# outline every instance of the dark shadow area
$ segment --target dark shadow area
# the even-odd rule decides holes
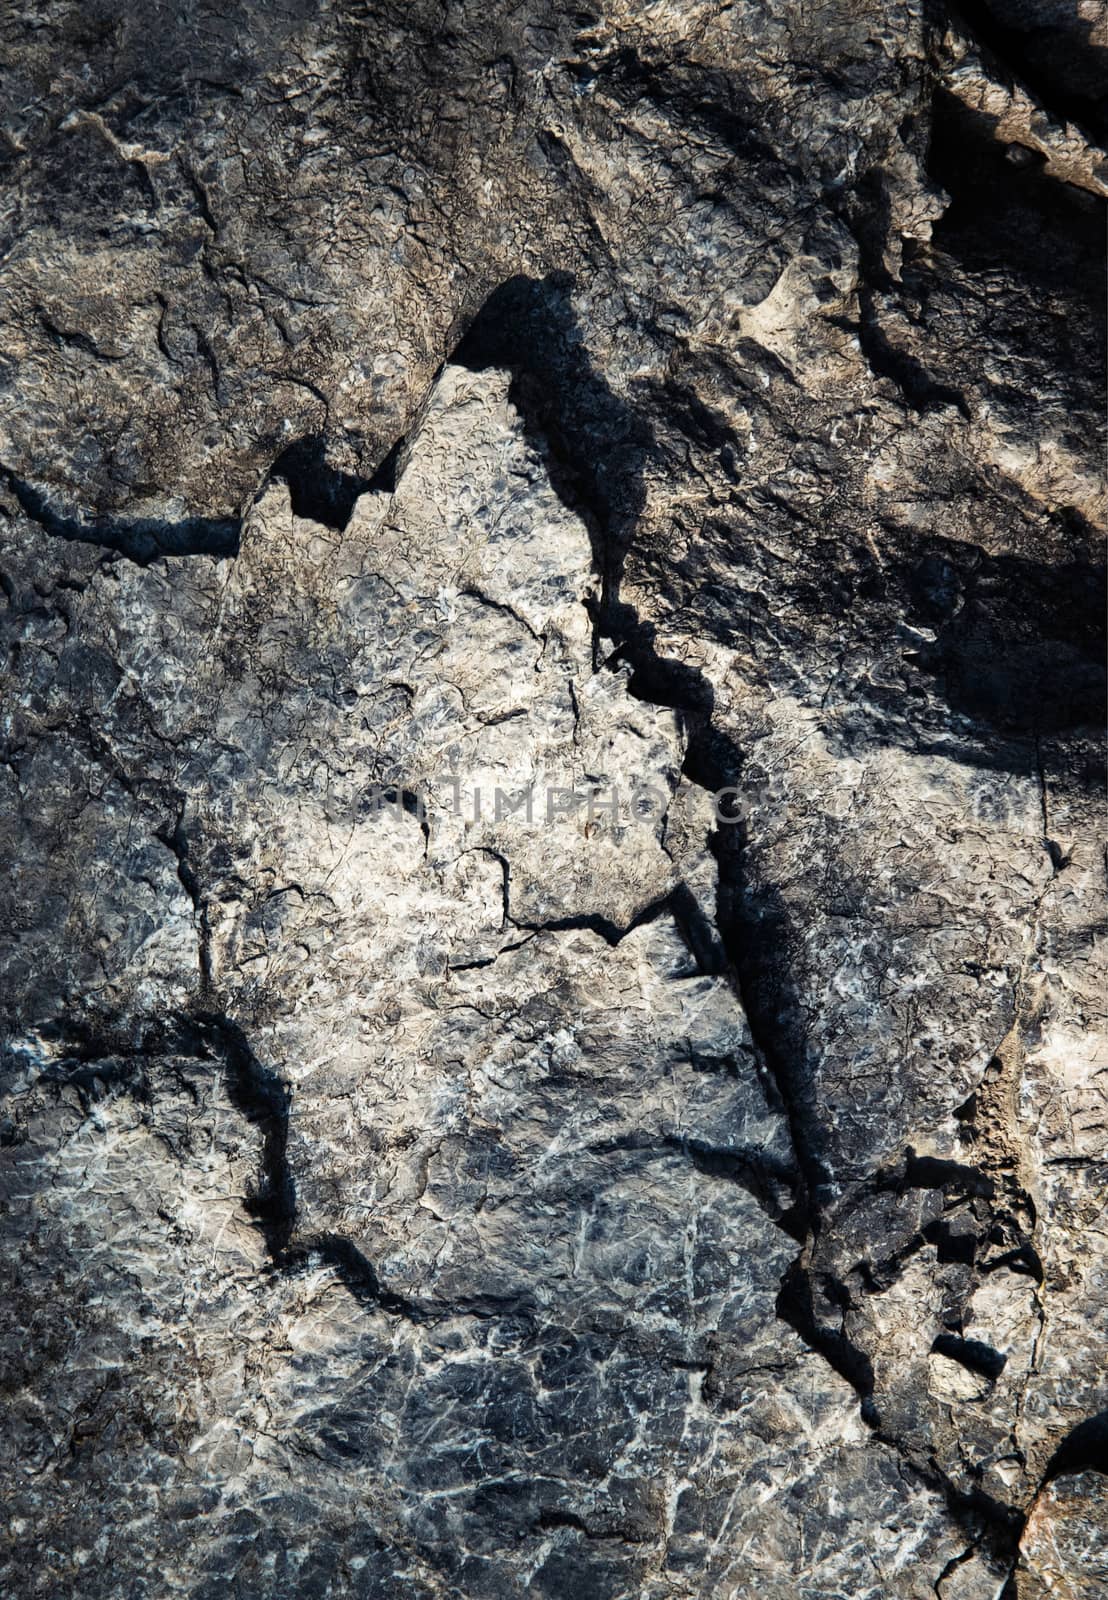
[[[293,1267],[307,1260],[309,1254],[314,1253],[331,1265],[349,1293],[359,1302],[418,1323],[427,1319],[428,1311],[416,1303],[385,1288],[381,1283],[375,1268],[365,1255],[345,1236],[334,1233],[325,1233],[313,1237],[293,1256],[287,1257],[282,1264]]]
[[[977,1167],[949,1159],[917,1155],[910,1146],[901,1161],[874,1174],[870,1184],[874,1192],[890,1192],[899,1195],[910,1189],[939,1190],[958,1196],[977,1196],[990,1200],[997,1190],[993,1178]]]
[[[240,546],[241,522],[240,517],[218,518],[197,517],[171,522],[154,519],[125,520],[104,518],[80,519],[61,514],[53,508],[44,492],[2,468],[0,475],[15,497],[24,513],[53,537],[95,545],[113,551],[144,567],[159,558],[204,555],[217,559],[237,557]]]
[[[995,137],[995,121],[940,88],[934,96],[927,166],[929,176],[948,193],[951,202],[932,227],[932,246],[955,257],[969,271],[998,266],[1054,295],[1060,294],[1083,303],[1088,319],[1082,332],[1086,341],[1095,331],[1102,340],[1105,318],[1102,292],[1104,203],[1088,192],[1047,175],[1040,153],[1008,145]]]
[[[619,586],[627,550],[644,503],[641,469],[654,441],[649,424],[616,395],[592,365],[571,303],[574,280],[568,273],[554,273],[542,280],[516,275],[490,294],[450,357],[452,361],[476,371],[496,366],[511,371],[510,401],[520,414],[526,432],[543,454],[555,493],[587,526],[602,590],[599,614],[594,619],[599,632],[621,641],[629,616],[617,617]]]
[[[1108,1476],[1108,1411],[1103,1411],[1077,1425],[1058,1446],[1047,1465],[1043,1483],[1048,1483],[1059,1476],[1075,1474],[1089,1470]]]
[[[879,1421],[873,1399],[875,1381],[872,1363],[867,1353],[854,1344],[834,1323],[833,1307],[843,1292],[841,1287],[822,1274],[818,1287],[810,1270],[804,1267],[798,1258],[785,1273],[776,1302],[776,1315],[795,1331],[808,1347],[819,1352],[834,1370],[852,1386],[861,1401],[861,1414],[868,1426],[875,1427]]]
[[[289,1089],[278,1074],[257,1060],[241,1027],[223,1013],[207,1012],[181,1019],[181,1044],[199,1058],[221,1057],[225,1065],[228,1093],[234,1107],[263,1137],[257,1184],[245,1202],[264,1237],[272,1258],[279,1262],[288,1247],[296,1222],[295,1185],[287,1154],[290,1104]]]
[[[287,485],[294,514],[340,531],[346,528],[358,497],[372,488],[395,488],[395,457],[398,445],[391,451],[373,479],[367,479],[335,469],[327,463],[325,440],[319,434],[302,438],[288,446],[274,462],[270,475],[284,480]]]
[[[880,560],[848,535],[834,550],[809,527],[798,528],[789,565],[768,562],[750,519],[705,529],[715,544],[712,568],[738,574],[731,604],[703,585],[695,598],[695,620],[707,638],[757,655],[779,690],[810,699],[813,682],[826,681],[826,660],[830,650],[882,660],[881,673],[856,672],[842,684],[832,711],[824,714],[826,735],[844,748],[871,746],[877,740],[921,753],[936,751],[977,767],[1023,773],[1036,771],[1036,741],[1053,737],[1101,739],[1108,700],[1104,618],[1105,566],[1084,553],[1095,549],[1095,536],[1075,511],[1054,513],[1077,559],[1052,563],[1014,554],[991,555],[975,543],[884,524]],[[1096,785],[1103,769],[1095,759],[1081,784]],[[764,589],[774,602],[751,607],[747,597]],[[1026,543],[1032,549],[1039,530],[1029,519]],[[1020,511],[1012,512],[1013,542],[1020,536]],[[972,483],[957,488],[969,499]]]
[[[1105,568],[1079,562],[1053,566],[1009,556],[991,556],[938,542],[901,575],[907,619],[935,630],[937,639],[914,652],[916,662],[949,707],[1009,735],[1045,735],[1104,724],[1106,694],[1104,613]]]
[[[1004,1353],[981,1341],[943,1333],[935,1338],[931,1347],[932,1353],[941,1355],[960,1364],[968,1370],[991,1381],[995,1381],[1002,1373],[1008,1358]]]
[[[1103,418],[1108,335],[1104,292],[1106,212],[1104,202],[1083,189],[1047,175],[1044,158],[1034,150],[998,139],[996,121],[940,89],[933,98],[927,165],[929,177],[950,196],[948,207],[934,224],[929,246],[906,248],[903,282],[909,308],[915,305],[917,320],[957,318],[966,325],[962,338],[944,341],[935,360],[946,383],[988,394],[990,406],[1001,414],[1005,426],[1033,442],[1041,434],[1044,402],[1068,449],[1099,459],[1098,429]]]
[[[863,283],[859,286],[858,297],[859,306],[858,339],[873,374],[891,380],[915,410],[921,412],[952,404],[969,420],[970,413],[966,399],[958,389],[937,380],[916,357],[896,346],[882,329],[876,310],[874,292]]]
[[[1102,544],[1075,506],[1055,509],[1049,543],[1072,558],[1037,560],[1045,511],[1014,482],[951,460],[938,465],[934,501],[981,499],[994,539],[1011,516],[1010,553],[991,555],[969,536],[951,540],[885,522],[880,566],[863,548],[824,545],[813,527],[797,525],[792,566],[770,565],[747,528],[718,526],[719,569],[744,571],[743,591],[765,585],[774,606],[743,611],[752,648],[803,695],[814,645],[842,644],[840,618],[849,619],[850,648],[880,647],[905,624],[936,633],[933,642],[905,643],[897,682],[856,680],[827,730],[846,744],[880,739],[919,751],[940,750],[972,765],[1006,771],[1034,771],[1037,740],[1082,731],[1100,739],[1106,703]],[[996,140],[994,122],[941,90],[935,94],[927,170],[951,198],[926,247],[906,247],[902,287],[892,283],[880,259],[888,224],[888,195],[879,170],[860,183],[849,221],[863,254],[858,336],[873,371],[895,383],[914,410],[953,404],[966,416],[982,388],[1016,435],[1035,441],[1045,399],[1057,427],[1060,403],[1072,420],[1063,439],[1066,448],[1093,459],[1095,426],[1104,411],[1104,206],[1090,194],[1045,175],[1040,156]],[[698,606],[705,629],[725,644],[740,643],[738,588],[732,626],[725,603]],[[914,352],[903,351],[878,321],[880,294],[902,302],[895,325],[920,331]],[[940,344],[926,339],[928,317],[965,319],[964,338]],[[1005,386],[987,369],[985,350],[1023,376],[1022,387]],[[749,516],[782,514],[776,507],[750,503]],[[935,5],[932,25],[943,26],[949,10]],[[1086,781],[1097,784],[1102,768],[1095,761]]]
[[[749,163],[757,190],[763,193],[796,176],[796,169],[784,161],[765,134],[765,109],[735,73],[694,60],[646,60],[633,45],[624,45],[603,55],[566,63],[568,72],[584,87],[602,80],[608,94],[629,107],[646,102],[683,129],[694,129]]]
[[[778,889],[751,876],[749,825],[745,819],[719,822],[708,843],[718,866],[716,921],[733,973],[755,1045],[768,1070],[779,1106],[786,1118],[803,1181],[802,1202],[812,1221],[818,1214],[830,1179],[824,1162],[821,1122],[807,1065],[807,1023],[793,977],[800,960],[802,943]],[[711,724],[711,706],[692,729],[683,769],[691,781],[714,794],[733,787],[742,793],[749,787],[744,756],[732,739]]]
[[[1010,0],[958,0],[947,7],[949,15],[962,18],[969,32],[1009,74],[1022,82],[1057,120],[1074,122],[1101,144],[1108,136],[1108,49],[1095,41],[1093,19],[1083,23],[1075,6],[1062,7],[1039,0],[1039,4],[1013,6]]]

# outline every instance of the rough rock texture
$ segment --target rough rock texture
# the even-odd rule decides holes
[[[4,19],[0,438],[0,900],[3,1593],[16,1597],[548,1597],[552,1600],[970,1600],[1100,1596],[1107,1588],[1108,1073],[1103,1046],[1103,253],[1106,21],[1098,4],[854,0],[523,4],[14,0]]]

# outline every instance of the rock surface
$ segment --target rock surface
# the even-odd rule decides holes
[[[572,1597],[576,1600],[987,1600],[1100,1595],[1108,1584],[1107,1070],[1103,1026],[1103,378],[1104,14],[1097,4],[614,0],[583,9],[443,3],[14,3],[4,18],[0,459],[1,1028],[3,1593],[23,1597]]]

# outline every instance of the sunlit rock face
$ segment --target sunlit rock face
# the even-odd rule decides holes
[[[14,6],[5,15],[0,427],[0,1206],[5,1596],[630,1600],[1091,1600],[1108,1585],[1103,898],[1103,24],[1098,6],[830,4],[360,5]]]

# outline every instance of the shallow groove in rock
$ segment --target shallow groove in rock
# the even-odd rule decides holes
[[[219,560],[238,556],[241,530],[241,517],[192,517],[173,522],[154,518],[143,518],[131,521],[119,518],[94,518],[88,521],[56,510],[45,492],[0,465],[0,475],[26,515],[52,537],[100,546],[144,567],[162,557],[206,556]]]

